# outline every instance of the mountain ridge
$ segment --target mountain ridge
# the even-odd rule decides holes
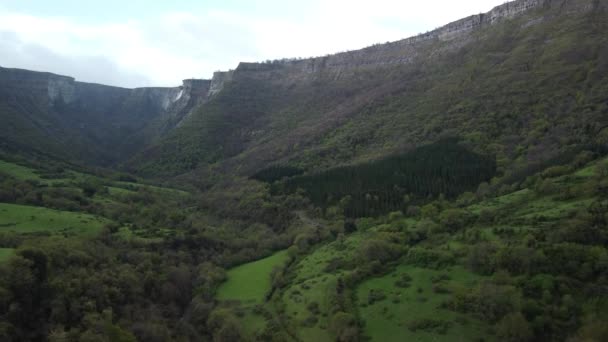
[[[470,28],[449,40],[432,39],[417,45],[416,54],[408,63],[383,65],[355,63],[340,69],[300,68],[301,65],[326,65],[335,55],[323,58],[269,63],[240,63],[221,93],[209,103],[202,107],[183,125],[130,162],[134,170],[167,170],[160,172],[182,173],[202,165],[214,164],[223,172],[250,175],[271,164],[287,164],[305,169],[322,168],[362,161],[408,150],[447,136],[468,136],[464,143],[474,146],[480,153],[495,155],[504,162],[503,169],[554,157],[566,146],[593,139],[568,112],[585,110],[570,100],[572,88],[584,81],[587,74],[592,77],[584,84],[598,88],[590,92],[588,108],[600,119],[602,109],[592,104],[601,97],[603,58],[606,52],[592,38],[603,40],[599,29],[605,24],[606,1],[579,0],[575,1],[515,1],[493,10],[509,16],[509,20],[489,19],[493,24],[478,30]],[[547,130],[552,127],[553,133],[525,142],[542,121]],[[520,102],[517,115],[506,110]],[[479,131],[475,128],[481,122],[492,127]],[[378,52],[389,44],[367,49]],[[556,98],[548,104],[543,94]],[[364,50],[358,50],[344,56],[354,56]],[[574,131],[581,131],[577,137],[569,135]],[[504,128],[495,127],[497,122],[503,122]],[[485,118],[497,114],[493,122]],[[535,113],[529,111],[543,103]],[[479,145],[480,136],[486,142]]]
[[[206,111],[207,103],[220,97],[226,88],[253,87],[243,100],[252,102],[253,109],[239,109],[240,113],[231,117],[225,113],[214,116],[216,122],[234,121],[220,125],[235,128],[234,132],[227,131],[217,134],[217,138],[187,138],[185,144],[210,144],[216,147],[207,150],[204,156],[185,156],[188,165],[197,165],[202,158],[211,161],[228,156],[233,157],[248,144],[255,149],[268,149],[261,144],[252,145],[247,141],[270,141],[278,137],[287,151],[323,136],[330,130],[335,130],[368,104],[400,89],[420,88],[422,84],[403,80],[418,77],[423,64],[435,63],[440,64],[451,56],[484,42],[488,34],[501,34],[496,29],[516,20],[518,26],[510,30],[528,31],[557,17],[574,17],[578,14],[603,12],[607,6],[606,1],[592,0],[516,0],[496,7],[488,12],[463,18],[426,33],[394,42],[327,56],[295,60],[285,60],[268,63],[240,63],[235,70],[216,72],[210,80],[198,79],[185,80],[179,87],[145,87],[132,89],[80,82],[71,77],[19,69],[0,69],[0,95],[12,118],[3,138],[24,144],[29,141],[18,141],[19,134],[15,129],[31,131],[40,149],[47,149],[46,140],[57,140],[58,150],[80,146],[70,157],[99,165],[116,165],[127,161],[130,168],[150,154],[154,157],[166,140],[179,133],[180,127],[190,125],[190,118]],[[266,162],[288,161],[290,153],[273,151],[257,154],[258,159]],[[167,153],[180,155],[184,149],[183,138],[180,142]],[[292,100],[299,98],[299,106],[309,109],[296,108],[295,102],[273,98],[278,93]],[[291,125],[299,126],[284,137],[279,136]],[[400,142],[400,146],[418,145],[420,141]],[[221,101],[229,102],[240,99],[225,95]],[[193,129],[194,137],[199,136],[205,129]],[[246,166],[247,170],[259,170],[259,166]],[[40,123],[38,111],[47,116]]]

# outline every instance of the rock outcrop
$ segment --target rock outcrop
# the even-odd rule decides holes
[[[38,141],[54,141],[59,146],[67,144],[69,149],[75,150],[76,158],[102,160],[102,164],[112,163],[126,158],[148,144],[151,140],[168,132],[179,124],[193,111],[221,89],[228,78],[224,73],[219,73],[216,80],[186,79],[179,87],[150,87],[130,89],[75,81],[74,78],[50,73],[16,69],[0,68],[0,104],[5,108],[0,117],[6,126],[0,133],[0,138],[26,145],[28,141],[13,141],[25,135],[16,130],[27,128]],[[94,147],[84,148],[87,144]],[[44,150],[44,146],[40,146],[39,150]],[[75,147],[73,141],[79,142]]]
[[[475,32],[503,21],[519,17],[533,11],[541,9],[549,9],[545,12],[548,16],[555,12],[573,12],[592,11],[605,9],[608,5],[606,0],[515,0],[496,7],[488,12],[470,16],[456,21],[426,33],[390,43],[374,45],[363,49],[334,54],[328,56],[294,60],[283,60],[270,63],[240,63],[236,70],[235,78],[240,73],[264,73],[268,77],[282,73],[279,77],[284,77],[285,72],[289,73],[291,78],[307,78],[315,74],[333,74],[335,78],[342,77],[343,73],[362,68],[377,68],[410,63],[433,48],[433,44],[443,42],[441,49],[451,49],[460,47],[469,42]],[[534,18],[522,25],[526,26],[537,22],[539,18]]]
[[[182,85],[177,87],[147,87],[130,89],[75,81],[75,78],[44,72],[38,72],[20,69],[0,68],[0,96],[14,98],[25,96],[49,107],[63,107],[67,106],[92,107],[108,111],[107,116],[114,117],[112,111],[118,108],[131,107],[136,103],[146,103],[146,109],[154,112],[149,115],[153,117],[159,116],[164,117],[172,116],[183,117],[197,105],[203,103],[213,94],[217,93],[222,88],[225,81],[229,79],[225,73],[216,73],[218,80],[189,79],[184,80]]]

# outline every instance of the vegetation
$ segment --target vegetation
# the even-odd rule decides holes
[[[45,178],[48,173],[34,162],[19,164],[5,161],[0,172],[0,198],[4,203],[0,203],[0,318],[0,336],[3,341],[62,339],[77,341],[102,339],[117,340],[169,340],[180,336],[198,340],[206,338],[213,332],[208,328],[207,320],[214,305],[214,296],[219,285],[226,277],[224,268],[268,255],[271,251],[284,248],[293,235],[289,220],[272,219],[276,232],[263,222],[268,216],[245,216],[234,220],[236,209],[258,204],[272,208],[280,208],[274,203],[267,201],[235,203],[235,208],[195,200],[190,193],[175,189],[122,181],[116,178],[73,170],[66,163],[54,178]],[[171,324],[187,314],[189,318],[178,327]],[[286,258],[286,252],[275,254],[277,262]],[[262,274],[259,285],[270,284]],[[220,218],[203,212],[232,217]],[[208,200],[214,196],[210,191]]]
[[[13,255],[14,251],[14,249],[10,248],[0,248],[0,262],[7,260],[9,257]]]
[[[293,78],[287,63],[245,64],[223,88],[183,121],[176,116],[160,123],[143,99],[124,102],[111,115],[126,114],[115,130],[104,122],[77,130],[72,120],[80,114],[80,104],[48,103],[0,84],[0,114],[5,124],[0,130],[0,341],[326,341],[602,341],[608,339],[608,130],[606,98],[608,91],[608,51],[606,11],[572,12],[570,1],[557,11],[552,5],[471,33],[470,41],[426,41],[410,64],[356,67],[336,73],[329,67],[314,77]],[[82,122],[94,124],[110,110],[102,100],[91,112],[83,110]],[[91,148],[84,165],[70,162]],[[80,144],[74,152],[65,147]]]
[[[282,251],[263,259],[230,269],[227,273],[227,281],[219,287],[217,294],[218,300],[232,300],[246,302],[262,302],[266,296],[270,294],[271,286],[271,274],[288,260],[287,251]]]
[[[494,160],[473,153],[458,145],[456,139],[448,139],[415,150],[406,154],[355,166],[331,169],[317,174],[294,177],[276,185],[276,191],[294,192],[302,188],[313,204],[326,209],[330,206],[337,206],[347,217],[368,217],[406,208],[408,204],[415,204],[429,197],[434,197],[441,194],[452,198],[468,190],[475,190],[479,183],[490,180],[495,172]]]

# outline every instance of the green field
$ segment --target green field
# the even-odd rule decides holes
[[[218,288],[217,297],[219,300],[230,301],[239,301],[245,303],[258,303],[263,301],[271,287],[271,273],[274,267],[280,266],[288,260],[287,251],[281,251],[268,257],[233,268],[227,272],[227,281]]]
[[[488,326],[477,320],[452,311],[440,308],[440,304],[451,296],[447,293],[437,293],[433,287],[438,284],[449,291],[458,287],[472,287],[478,277],[461,267],[455,267],[444,270],[434,270],[405,265],[401,265],[396,270],[385,276],[368,280],[359,285],[356,291],[360,314],[365,320],[364,333],[374,341],[473,341],[482,338],[487,341],[491,338],[484,333]],[[407,326],[416,320],[420,321],[425,319],[445,322],[447,329],[425,330],[420,329],[413,331]],[[396,283],[405,274],[412,279],[403,286],[397,286]],[[373,293],[381,293],[384,298],[379,300],[373,300]],[[438,281],[439,276],[443,276],[444,280]]]
[[[0,262],[2,262],[6,260],[11,256],[13,255],[14,251],[14,249],[10,248],[0,248]]]
[[[19,180],[33,180],[49,186],[54,186],[59,184],[74,183],[85,180],[89,175],[79,172],[71,170],[66,170],[62,173],[60,178],[44,178],[44,171],[39,170],[29,167],[6,161],[0,160],[0,172],[4,173]]]
[[[0,160],[0,171],[18,179],[23,180],[32,179],[36,180],[40,180],[40,177],[33,169],[13,163]]]
[[[166,194],[181,195],[185,195],[189,194],[187,191],[171,188],[152,185],[120,181],[116,181],[118,182],[113,182],[114,189],[122,189],[126,191],[136,191],[141,188],[147,189],[147,190],[160,192]]]
[[[27,206],[12,204],[0,203],[0,231],[9,231],[19,233],[48,232],[53,233],[63,233],[83,235],[91,235],[99,232],[104,225],[110,221],[91,215],[82,213],[62,211],[40,207]]]

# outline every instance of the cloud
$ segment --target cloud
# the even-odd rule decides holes
[[[140,74],[123,69],[106,56],[67,56],[58,54],[44,46],[33,43],[24,43],[14,32],[0,32],[0,66],[25,68],[38,71],[48,71],[63,75],[77,76],[77,80],[127,87],[145,86],[152,84],[149,78]]]
[[[304,5],[289,5],[286,1],[262,1],[258,11],[251,13],[246,9],[232,6],[199,8],[191,11],[168,11],[149,16],[119,21],[80,22],[70,18],[36,16],[4,10],[0,11],[0,66],[17,67],[48,71],[73,76],[79,80],[132,87],[149,85],[172,86],[179,84],[183,78],[209,78],[213,71],[235,68],[240,61],[256,61],[287,57],[308,57],[361,48],[376,43],[397,40],[429,30],[465,16],[489,10],[492,6],[500,4],[503,0],[431,1],[376,0],[372,2],[353,0],[310,0]]]

